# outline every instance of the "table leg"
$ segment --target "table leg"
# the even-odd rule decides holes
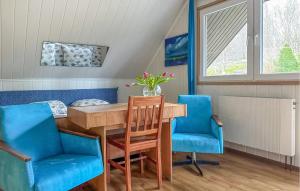
[[[171,181],[172,181],[172,135],[172,130],[171,123],[163,123],[161,138],[161,154],[162,168],[162,172],[163,178],[168,180]],[[146,165],[147,169],[155,173],[156,173],[156,169],[154,164],[148,161],[146,161]],[[154,150],[149,150],[151,151],[147,152],[147,156],[155,160],[155,158],[156,154]]]
[[[164,123],[162,128],[161,141],[161,149],[162,171],[163,177],[170,181],[172,181],[172,134],[171,119],[169,123]]]
[[[93,182],[95,187],[97,191],[107,191],[107,178],[106,165],[107,161],[106,156],[106,131],[104,127],[100,127],[102,128],[95,128],[91,130],[92,133],[100,136],[101,144],[101,148],[103,159],[104,170],[103,174],[97,177]]]

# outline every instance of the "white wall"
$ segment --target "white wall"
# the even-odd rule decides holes
[[[77,78],[71,79],[67,79],[4,79],[0,80],[0,91],[28,90],[48,90],[71,89],[84,89],[101,88],[105,88],[118,87],[118,102],[128,102],[128,95],[141,95],[141,89],[136,87],[125,87],[125,84],[133,81],[133,79],[93,79],[89,78],[83,79],[75,79]]]
[[[263,85],[239,86],[234,86],[230,85],[218,86],[206,85],[204,86],[198,86],[198,93],[211,95],[213,99],[213,108],[215,113],[218,113],[217,109],[219,104],[216,98],[220,95],[247,96],[267,97],[284,98],[292,98],[296,99],[297,103],[296,118],[296,164],[300,167],[300,135],[299,137],[300,131],[300,85],[281,85],[267,86]],[[157,52],[148,66],[148,71],[158,73],[162,71],[166,71],[175,72],[176,76],[176,80],[164,86],[163,90],[167,96],[169,101],[177,102],[177,94],[185,94],[187,91],[187,66],[179,66],[171,68],[164,68],[164,42],[162,42],[160,47]],[[188,8],[186,4],[181,11],[178,16],[166,37],[177,35],[187,32]],[[227,143],[227,146],[243,151],[257,155],[267,158],[279,161],[283,161],[283,157],[276,154],[266,152],[238,145]],[[212,2],[211,0],[206,2]]]
[[[202,5],[203,5],[214,2],[216,0],[197,0],[197,5],[198,7]]]
[[[165,71],[175,73],[176,77],[175,80],[169,82],[168,84],[162,85],[162,89],[163,93],[167,96],[166,98],[168,101],[177,102],[177,98],[178,94],[186,94],[187,90],[187,79],[186,75],[187,71],[187,67],[188,66],[184,65],[173,67],[165,67],[164,64],[164,56],[165,52],[164,41],[162,41],[160,46],[155,55],[148,66],[146,70],[153,73],[161,73]],[[185,3],[185,4],[182,9],[179,13],[172,26],[166,36],[166,38],[182,34],[187,32],[187,21],[188,3]]]

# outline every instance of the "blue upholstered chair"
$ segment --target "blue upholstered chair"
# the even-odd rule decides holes
[[[7,106],[0,107],[0,190],[9,191],[67,191],[103,173],[103,163],[98,138],[68,131],[58,131],[55,122],[48,104],[41,103],[37,104],[30,104]]]
[[[202,177],[203,174],[198,164],[207,164],[218,165],[219,163],[215,161],[204,161],[196,159],[196,153],[219,154],[223,154],[223,138],[222,125],[221,121],[216,117],[218,116],[212,114],[211,97],[202,95],[180,95],[178,98],[178,102],[182,104],[187,104],[187,117],[181,117],[177,118],[172,121],[172,152],[188,152],[192,153],[192,156],[188,156],[188,161],[183,161],[175,162],[174,165],[194,164]]]

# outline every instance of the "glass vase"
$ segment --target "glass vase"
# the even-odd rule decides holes
[[[149,89],[146,85],[143,89],[143,95],[146,96],[160,96],[161,94],[161,88],[158,84],[157,86],[154,86],[156,87],[151,90],[152,89]]]

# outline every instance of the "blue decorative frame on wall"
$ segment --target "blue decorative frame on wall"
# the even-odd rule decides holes
[[[183,65],[187,64],[188,56],[188,33],[184,34],[165,39],[165,67],[175,66],[179,65]]]

